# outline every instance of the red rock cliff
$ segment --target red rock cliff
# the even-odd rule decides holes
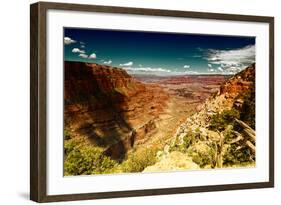
[[[244,93],[242,92],[249,90],[253,85],[254,87],[255,79],[255,64],[251,64],[253,65],[249,66],[242,71],[238,73],[223,84],[220,89],[220,94],[227,94],[231,96],[235,96],[239,93]]]
[[[87,101],[94,97],[97,98],[101,95],[106,95],[103,97],[107,97],[107,100],[114,100],[114,103],[124,100],[124,99],[133,95],[137,92],[144,89],[144,86],[129,75],[123,70],[119,68],[113,68],[113,67],[95,64],[90,64],[79,62],[65,62],[65,66],[64,97],[66,104],[71,104],[76,102]]]
[[[166,105],[165,103],[168,97],[160,87],[144,85],[129,75],[123,69],[107,66],[95,64],[89,64],[81,62],[65,62],[64,73],[65,73],[64,88],[64,116],[65,128],[70,130],[78,135],[86,138],[98,146],[105,147],[106,153],[114,158],[119,158],[123,156],[128,149],[132,147],[134,143],[145,136],[149,136],[149,132],[153,131],[153,127],[154,120],[164,108]]]

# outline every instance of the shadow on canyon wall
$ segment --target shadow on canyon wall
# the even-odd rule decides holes
[[[127,86],[127,84],[131,82],[131,78],[121,71],[117,69],[112,69],[106,66],[102,67],[102,66],[89,65],[79,62],[65,62],[64,97],[65,108],[64,113],[64,120],[65,126],[82,136],[86,136],[94,144],[105,149],[104,153],[112,158],[116,160],[122,161],[126,154],[127,150],[131,148],[134,144],[134,136],[135,132],[131,125],[127,121],[123,111],[123,107],[126,106],[126,100],[127,96],[121,92],[118,88]]]

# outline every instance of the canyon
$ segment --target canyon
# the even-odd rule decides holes
[[[64,122],[65,130],[85,144],[97,147],[102,148],[104,154],[112,159],[121,162],[132,153],[142,149],[162,149],[165,144],[170,141],[175,132],[181,124],[185,122],[188,117],[203,109],[204,102],[211,96],[221,92],[226,92],[228,86],[221,87],[221,84],[232,76],[214,75],[165,76],[157,76],[139,75],[131,76],[124,69],[103,65],[78,62],[64,61]]]

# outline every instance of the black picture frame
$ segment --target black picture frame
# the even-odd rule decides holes
[[[56,201],[79,200],[108,198],[121,197],[144,196],[150,195],[173,194],[196,192],[203,192],[229,190],[246,189],[274,187],[274,17],[256,16],[195,12],[133,8],[75,4],[40,2],[30,5],[30,86],[30,199],[37,202],[51,202]],[[46,124],[47,108],[47,104],[46,59],[46,43],[47,35],[46,14],[49,9],[72,11],[97,12],[144,15],[150,15],[162,17],[166,16],[173,17],[208,19],[254,22],[261,22],[269,24],[269,80],[270,84],[269,89],[269,165],[269,181],[265,182],[220,185],[170,188],[107,192],[97,193],[81,193],[65,195],[47,195],[46,189],[47,185],[46,179],[47,174],[46,147],[47,128]]]

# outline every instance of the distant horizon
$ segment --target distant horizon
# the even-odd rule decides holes
[[[163,77],[176,77],[193,76],[233,76],[237,74],[247,68],[248,66],[245,67],[245,68],[238,72],[234,74],[226,73],[203,73],[185,74],[180,74],[176,75],[172,73],[169,75],[162,75],[147,73],[137,73],[133,74],[131,73],[127,73],[129,74],[133,76],[148,76]],[[64,62],[69,62],[84,63],[100,65],[115,68],[122,69],[126,71],[127,72],[127,70],[121,67],[109,65],[101,64],[93,62],[78,61],[74,60],[64,60]]]
[[[75,61],[102,64],[125,69],[129,74],[138,75],[176,76],[181,75],[234,75],[253,63],[255,63],[255,37],[230,36],[214,35],[171,33],[157,32],[135,31],[105,30],[99,29],[64,28],[64,61]]]

